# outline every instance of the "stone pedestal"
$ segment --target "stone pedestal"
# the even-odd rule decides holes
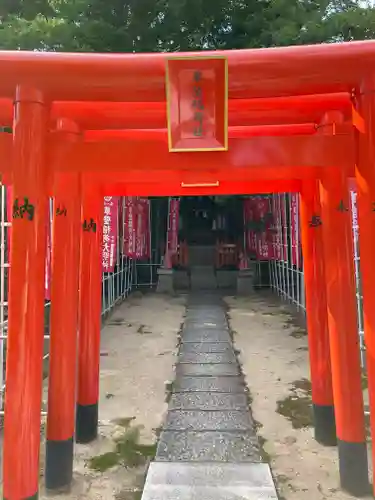
[[[254,291],[255,265],[248,268],[238,271],[237,280],[237,295],[248,295],[253,293]]]
[[[158,276],[157,293],[168,293],[172,294],[174,291],[173,273],[173,269],[158,268],[157,272]]]

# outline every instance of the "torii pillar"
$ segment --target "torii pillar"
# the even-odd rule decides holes
[[[46,157],[48,121],[49,113],[42,94],[37,90],[22,85],[17,88],[14,113],[13,172],[12,171],[13,203],[11,242],[11,258],[12,268],[10,274],[8,332],[5,402],[3,470],[3,491],[4,499],[13,500],[37,499],[39,486],[39,461],[42,387],[42,364],[44,333],[44,300],[47,212],[48,195],[47,190],[48,173]]]
[[[306,307],[309,348],[310,370],[311,376],[315,439],[320,443],[327,446],[333,446],[337,444],[334,408],[328,326],[326,288],[322,228],[322,219],[318,180],[302,181],[300,197],[302,248],[304,259],[304,277],[306,292]]]
[[[368,379],[368,388],[370,408],[371,435],[374,445],[375,433],[375,268],[374,264],[375,246],[375,93],[375,73],[369,80],[364,81],[356,97],[356,105],[358,114],[354,114],[355,122],[357,129],[357,154],[356,175],[359,230],[360,264],[363,298],[364,328],[366,351],[366,364]],[[375,463],[375,446],[372,447],[373,463]]]
[[[326,281],[328,320],[332,373],[332,378],[341,485],[344,490],[355,496],[365,496],[369,491],[368,468],[363,402],[357,317],[356,294],[353,255],[353,241],[351,217],[350,213],[348,177],[343,169],[333,167],[322,174],[320,189],[322,209],[322,227],[323,231]]]

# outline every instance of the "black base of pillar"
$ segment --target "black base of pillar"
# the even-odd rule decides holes
[[[38,500],[39,496],[39,494],[37,493],[31,496],[22,498],[21,500]],[[5,497],[3,497],[3,500],[7,500],[7,498]]]
[[[334,405],[321,405],[313,404],[313,409],[315,432],[315,438],[317,442],[325,446],[336,446],[337,444],[336,430],[334,410]]]
[[[370,492],[370,487],[368,473],[368,468],[367,447],[365,442],[361,443],[346,442],[338,439],[339,467],[341,486],[343,490],[356,497],[362,497],[368,495]]]
[[[77,443],[83,444],[91,442],[97,438],[98,428],[98,403],[92,405],[83,405],[77,404],[76,413],[76,433],[75,438]]]
[[[64,491],[69,489],[72,481],[73,471],[73,462],[74,442],[73,437],[67,440],[56,441],[47,439],[46,446],[45,478],[46,489],[56,491]]]

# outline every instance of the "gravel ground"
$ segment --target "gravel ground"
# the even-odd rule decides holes
[[[243,298],[230,297],[226,299],[229,309],[230,322],[234,335],[235,346],[240,352],[239,358],[252,398],[252,414],[258,422],[258,432],[263,445],[263,454],[269,459],[273,473],[278,485],[280,497],[286,500],[348,500],[354,498],[339,490],[338,460],[336,448],[326,448],[316,443],[313,437],[311,410],[311,392],[306,331],[298,325],[290,313],[288,306],[282,304],[273,296],[255,296]]]
[[[89,445],[75,445],[74,484],[69,494],[48,495],[43,492],[43,477],[41,477],[41,500],[53,499],[66,500],[80,499],[85,500],[135,500],[140,499],[147,465],[155,452],[155,444],[160,426],[165,416],[167,405],[165,401],[165,382],[174,378],[173,369],[176,354],[177,336],[183,319],[185,299],[154,294],[144,295],[135,293],[114,311],[107,321],[102,331],[99,415],[100,420],[99,437],[97,441]],[[45,447],[42,445],[42,464]]]

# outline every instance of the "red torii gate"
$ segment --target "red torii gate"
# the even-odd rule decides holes
[[[66,218],[55,214],[51,341],[51,378],[47,453],[51,487],[57,487],[55,476],[58,460],[66,473],[64,486],[70,483],[74,425],[74,357],[69,349],[76,338],[78,286],[78,244],[74,237],[80,224],[78,201],[82,196],[80,332],[77,431],[77,440],[88,441],[96,437],[99,364],[100,300],[100,236],[101,196],[115,192],[147,195],[183,192],[187,194],[203,193],[253,192],[301,189],[310,354],[317,439],[332,445],[334,427],[331,368],[342,487],[359,496],[368,490],[368,477],[358,348],[349,216],[347,178],[355,173],[358,183],[361,256],[370,396],[374,408],[373,352],[374,316],[371,261],[375,245],[371,229],[374,215],[375,181],[371,166],[374,157],[372,130],[373,90],[372,74],[375,43],[362,43],[238,51],[184,55],[191,67],[210,68],[210,59],[228,61],[228,121],[223,123],[224,136],[229,131],[228,151],[169,152],[166,132],[165,76],[169,55],[98,55],[0,52],[0,67],[7,76],[0,84],[4,125],[9,125],[9,100],[14,100],[13,143],[3,134],[0,144],[9,160],[3,167],[4,179],[13,185],[14,198],[11,261],[4,451],[4,498],[11,499],[37,498],[40,412],[46,200],[51,193],[57,206],[67,207]],[[84,132],[70,128],[66,140],[48,132],[51,123],[60,117],[74,119]],[[354,96],[354,121],[361,134],[344,124],[352,113],[350,96]],[[116,114],[113,104],[104,101],[122,101],[122,113]],[[126,105],[136,110],[126,124]],[[57,389],[64,392],[64,401],[57,401]],[[326,331],[327,307],[331,356]],[[155,112],[149,122],[146,108]],[[243,118],[231,122],[237,111]],[[325,111],[341,111],[325,117]],[[207,148],[204,136],[197,139]],[[249,130],[257,124],[267,128]],[[314,320],[315,308],[321,321]],[[180,128],[186,134],[186,122]]]

